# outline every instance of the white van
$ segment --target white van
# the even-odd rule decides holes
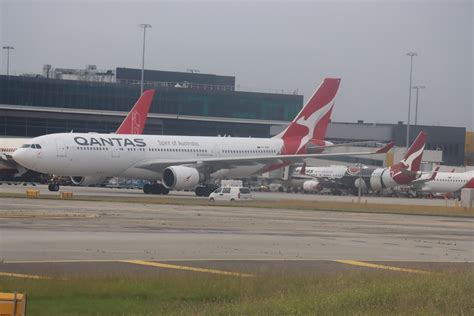
[[[220,187],[213,192],[209,196],[209,201],[231,201],[248,200],[252,200],[252,196],[249,187],[229,186],[224,187]]]

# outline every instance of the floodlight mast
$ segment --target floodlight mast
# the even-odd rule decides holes
[[[421,89],[425,89],[426,87],[427,86],[420,85],[416,85],[412,87],[414,88],[412,89],[416,90],[416,97],[415,114],[415,125],[419,124],[418,123],[418,112],[419,94],[419,90]]]
[[[143,94],[144,86],[144,74],[145,56],[145,48],[146,30],[147,28],[151,28],[152,26],[149,24],[139,24],[139,27],[143,28],[143,42],[142,57],[142,61],[141,80],[141,94]]]
[[[412,82],[413,72],[413,58],[418,55],[416,52],[408,52],[406,55],[410,57],[410,71],[409,90],[408,110],[407,130],[406,133],[406,149],[408,150],[410,142],[410,124],[411,104]]]
[[[6,50],[7,50],[7,72],[6,74],[8,77],[9,73],[9,68],[10,50],[12,50],[15,48],[12,46],[3,46],[2,48]]]

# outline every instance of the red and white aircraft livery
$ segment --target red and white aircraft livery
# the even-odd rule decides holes
[[[146,90],[138,100],[126,117],[115,133],[118,134],[142,134],[145,126],[149,109],[155,93],[155,90]],[[25,148],[35,148],[40,144],[32,143],[32,138],[0,138],[0,169],[8,169],[10,174],[16,173],[19,176],[26,172],[26,169],[13,160],[12,156],[15,151],[22,146]],[[102,183],[107,178],[103,177],[87,177],[75,176],[70,178],[75,185],[89,185]],[[55,187],[50,186],[51,189],[59,189],[59,186]]]
[[[357,166],[345,167],[338,166],[326,167],[297,167],[292,175],[292,179],[297,179],[301,180],[306,179],[303,183],[303,190],[308,191],[319,191],[324,188],[335,189],[346,189],[356,192],[360,185],[363,190],[379,191],[383,189],[412,183],[419,175],[422,157],[425,145],[427,134],[421,131],[404,157],[400,162],[390,167],[385,168],[361,167]]]
[[[447,172],[438,172],[439,166],[433,173],[431,176],[429,173],[424,174],[418,179],[412,182],[412,187],[418,192],[446,193],[452,193],[459,192],[465,188],[474,189],[474,170],[461,173]]]
[[[28,168],[42,172],[68,176],[81,175],[91,177],[116,177],[162,181],[144,187],[144,193],[167,193],[173,189],[195,189],[198,196],[209,195],[215,187],[214,183],[216,179],[233,178],[241,178],[282,167],[295,162],[300,162],[306,157],[314,157],[373,154],[373,152],[326,154],[307,153],[313,148],[309,145],[319,146],[318,151],[332,146],[323,139],[329,121],[329,117],[339,85],[340,79],[327,78],[322,84],[285,131],[273,138],[247,138],[152,135],[137,136],[133,135],[90,134],[76,133],[50,134],[33,139],[32,143],[41,146],[21,148],[12,155],[16,161]]]

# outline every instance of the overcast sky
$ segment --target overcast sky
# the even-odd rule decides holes
[[[43,64],[51,64],[55,67],[82,68],[87,64],[94,64],[101,69],[141,66],[142,30],[138,27],[138,23],[150,23],[153,27],[147,33],[146,68],[184,72],[188,68],[198,69],[202,72],[235,76],[239,90],[292,93],[295,89],[307,98],[324,77],[342,77],[342,82],[333,117],[333,121],[353,121],[362,119],[368,122],[393,123],[407,120],[409,81],[409,57],[405,56],[408,51],[415,51],[419,54],[414,60],[414,84],[426,85],[426,89],[420,92],[419,109],[419,123],[432,125],[463,126],[474,131],[474,101],[473,84],[474,62],[473,24],[474,6],[472,0],[416,0],[406,1],[386,0],[358,1],[354,0],[310,1],[173,1],[67,1],[0,0],[0,45],[13,45],[10,70],[14,73],[40,73]],[[2,73],[6,73],[6,53],[2,50]]]

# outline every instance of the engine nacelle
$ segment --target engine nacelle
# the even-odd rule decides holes
[[[302,187],[304,192],[317,192],[321,190],[321,187],[318,181],[312,180],[308,180],[304,182]]]
[[[356,189],[360,189],[359,188],[363,191],[365,191],[367,190],[367,186],[364,180],[360,178],[356,178],[354,181],[354,186]]]
[[[376,168],[371,175],[370,180],[370,186],[373,191],[379,191],[386,188],[390,188],[396,186],[397,184],[393,179],[390,170],[386,168]]]
[[[162,174],[162,182],[165,187],[171,190],[177,190],[192,189],[198,186],[200,181],[200,175],[197,169],[189,167],[179,166],[172,166],[165,169]]]
[[[108,177],[100,176],[72,176],[74,177],[70,177],[71,181],[74,185],[82,186],[99,185],[103,183],[107,178]]]

